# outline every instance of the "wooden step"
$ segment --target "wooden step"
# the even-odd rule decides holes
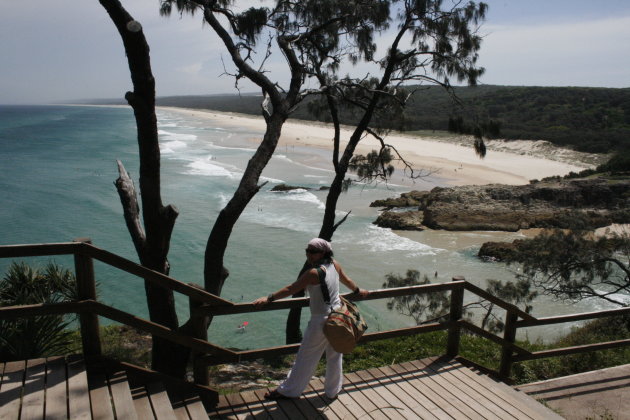
[[[170,420],[207,420],[208,416],[200,397],[186,389],[183,396],[177,395],[169,396],[162,382],[158,381],[131,386],[126,371],[122,369],[107,371],[99,368],[86,371],[86,365],[81,355],[80,356],[56,357],[0,363],[0,419],[56,419],[143,420],[147,419]]]

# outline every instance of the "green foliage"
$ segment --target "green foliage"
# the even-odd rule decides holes
[[[115,360],[126,362],[145,368],[150,368],[151,362],[151,336],[133,328],[125,325],[109,325],[100,327],[101,346],[102,354]],[[73,330],[69,336],[69,343],[66,354],[75,354],[82,353],[82,344],[80,330]]]
[[[487,284],[486,291],[506,302],[522,308],[525,312],[530,313],[533,308],[531,304],[533,300],[538,294],[537,292],[532,290],[532,285],[530,281],[523,279],[519,279],[515,282],[503,282],[499,280],[488,279]],[[484,312],[481,323],[481,327],[495,333],[503,331],[505,325],[503,320],[494,313],[494,304],[487,301],[483,301],[473,304],[468,304],[469,311],[471,307],[476,306],[483,308]]]
[[[617,298],[620,292],[630,293],[630,237],[617,235],[593,239],[581,232],[572,230],[567,231],[555,230],[543,232],[535,238],[522,241],[512,256],[512,262],[522,263],[523,271],[521,277],[532,282],[545,293],[561,299],[572,300],[579,300],[590,297],[597,297],[625,307],[627,303]]]
[[[417,325],[430,321],[434,321],[440,318],[449,311],[449,306],[450,302],[447,292],[435,292],[431,293],[427,293],[401,296],[388,299],[387,303],[387,307],[390,311],[395,309],[399,313],[413,318]],[[404,277],[391,273],[386,275],[386,280],[381,287],[388,288],[394,288],[430,284],[430,281],[426,275],[420,280],[420,271],[409,269]]]
[[[630,174],[630,148],[621,152],[614,154],[612,158],[606,163],[598,166],[596,170],[598,172],[607,172],[614,175]]]
[[[621,347],[621,348],[577,354],[573,355],[528,361],[515,364],[513,368],[513,378],[519,383],[525,383],[558,377],[630,363],[630,347]],[[626,339],[630,338],[630,316],[606,318],[592,321],[581,327],[576,327],[567,335],[546,346],[540,344],[527,346],[532,350],[538,350],[559,348]]]
[[[344,371],[348,372],[376,367],[384,366],[434,356],[442,355],[446,346],[447,337],[446,333],[440,331],[417,335],[377,341],[364,344],[357,346],[351,354],[344,356]]]
[[[355,155],[350,161],[348,168],[351,171],[356,173],[360,181],[366,181],[370,182],[376,179],[381,179],[386,180],[391,176],[395,168],[390,162],[394,159],[389,148],[384,148],[379,151],[373,150],[366,156],[362,155]]]
[[[417,325],[429,322],[434,322],[443,320],[450,310],[450,300],[447,292],[428,293],[400,296],[388,299],[386,307],[390,310],[395,310],[399,313],[413,318]],[[531,290],[531,283],[526,280],[519,280],[515,283],[509,282],[505,283],[501,281],[489,279],[486,291],[508,303],[522,307],[524,311],[530,312],[532,308],[531,303],[538,293]],[[495,308],[494,304],[485,300],[466,303],[462,309],[463,317],[471,320],[475,314],[481,315],[480,327],[496,334],[504,329],[504,321],[494,313]],[[382,287],[387,288],[405,287],[430,284],[430,280],[425,274],[420,281],[420,273],[416,270],[408,270],[405,277],[391,273],[386,276],[386,280]]]
[[[69,333],[66,329],[73,319],[58,315],[51,315],[16,319],[6,319],[0,320],[0,360],[18,360],[66,353],[69,343]],[[52,263],[48,264],[43,270],[31,267],[24,263],[13,263],[3,278],[0,282],[0,306],[10,306],[46,303],[55,303],[64,300],[73,300],[76,296],[76,282],[73,274]]]
[[[587,152],[606,153],[617,150],[621,158],[627,157],[630,144],[630,89],[563,87],[525,87],[480,85],[473,87],[455,87],[454,91],[466,109],[474,109],[474,118],[466,114],[466,120],[491,121],[500,125],[500,136],[507,139],[547,140],[557,145]],[[404,131],[433,130],[448,131],[450,118],[465,117],[455,110],[450,98],[438,87],[425,86],[421,89],[417,86],[407,86],[407,93],[415,92],[406,104],[404,112],[401,117]],[[212,109],[260,115],[260,96],[217,95],[212,96],[178,97],[158,98],[158,105]],[[292,114],[296,118],[310,120],[317,119],[325,121],[325,116],[315,116],[306,109],[309,99]],[[341,112],[340,116],[342,124],[353,124],[353,115]],[[601,125],[604,114],[610,116],[606,125]],[[472,124],[463,120],[462,124]],[[485,133],[490,138],[495,136]],[[564,127],[561,131],[556,127]]]

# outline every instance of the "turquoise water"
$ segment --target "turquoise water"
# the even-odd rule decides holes
[[[78,237],[90,237],[95,245],[137,262],[136,255],[124,223],[120,202],[113,183],[117,176],[116,159],[121,160],[136,182],[138,170],[136,135],[132,111],[128,108],[49,106],[0,107],[0,188],[3,194],[0,209],[0,244],[66,242]],[[319,187],[330,183],[332,176],[327,151],[295,147],[278,150],[262,177],[269,182],[253,200],[236,225],[226,255],[226,265],[231,273],[222,295],[235,302],[250,301],[292,282],[303,263],[305,243],[319,232],[326,195]],[[183,113],[160,110],[158,114],[162,157],[162,194],[164,203],[177,205],[180,213],[174,229],[169,257],[172,267],[171,276],[185,282],[202,284],[204,248],[215,217],[234,191],[254,146],[250,139],[260,138],[261,133],[245,129],[219,127]],[[518,233],[480,232],[416,232],[399,234],[372,225],[378,210],[367,207],[371,201],[407,191],[410,187],[382,184],[377,186],[355,186],[340,200],[339,215],[353,211],[332,239],[336,256],[353,279],[366,288],[381,288],[386,273],[402,273],[411,268],[432,275],[438,273],[436,281],[449,281],[453,275],[464,275],[469,281],[482,286],[487,278],[510,280],[515,276],[507,266],[480,262],[475,255],[482,242],[489,240],[510,240],[523,236]],[[252,314],[218,317],[210,328],[210,340],[226,346],[247,348],[283,344],[285,310]],[[95,267],[101,301],[143,317],[147,316],[143,284],[139,279],[97,263]],[[386,310],[384,300],[360,303],[372,331],[412,325],[412,320]],[[540,299],[535,308],[536,316],[598,309],[594,302],[571,306]],[[270,192],[271,187],[280,182],[312,188],[285,193]],[[420,181],[413,189],[429,189],[443,184],[438,178]],[[182,322],[186,319],[188,302],[178,297],[177,304]],[[56,257],[54,261],[72,268],[72,258]],[[250,323],[244,332],[235,328],[244,321]],[[320,164],[303,164],[316,156]],[[9,262],[0,260],[0,270],[4,271]],[[528,335],[546,337],[543,330]],[[51,258],[39,258],[34,261],[44,263]]]

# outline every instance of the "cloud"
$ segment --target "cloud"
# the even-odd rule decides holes
[[[625,87],[630,86],[630,17],[618,17],[598,20],[534,26],[485,26],[484,30],[488,33],[483,42],[480,57],[480,64],[486,67],[486,73],[482,79],[483,83],[522,85]]]

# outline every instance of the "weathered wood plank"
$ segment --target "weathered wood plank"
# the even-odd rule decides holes
[[[154,382],[146,385],[147,391],[148,391],[156,419],[161,420],[176,420],[176,417],[172,407],[167,393],[162,383]]]
[[[317,384],[313,379],[306,388],[307,393],[312,394],[314,399],[316,394],[318,398],[313,402],[314,406],[318,408],[324,417],[330,419],[335,419],[354,418],[343,406],[338,400],[331,400],[326,395],[321,381]]]
[[[108,380],[111,393],[112,403],[114,406],[117,418],[134,419],[138,419],[135,408],[126,374],[124,371],[119,371],[110,375]]]
[[[381,397],[368,385],[364,384],[358,376],[354,373],[346,373],[345,378],[352,384],[354,389],[351,389],[350,394],[354,400],[364,408],[372,418],[381,419],[385,419],[390,418],[395,419],[399,417],[392,413],[384,414],[383,409],[388,407],[388,403]]]
[[[12,361],[5,364],[5,366],[2,381],[2,386],[0,389],[0,418],[3,419],[5,418],[10,419],[19,418],[22,389],[26,367],[26,361]]]
[[[70,356],[67,361],[68,383],[69,419],[90,419],[91,415],[88,384],[87,375],[82,357],[78,356]]]
[[[252,415],[256,418],[263,417],[267,411],[256,395],[254,391],[246,391],[239,393],[242,399],[247,406]]]
[[[319,401],[319,398],[316,393],[304,391],[300,398],[292,400],[295,404],[302,413],[304,418],[313,419],[322,417],[321,413],[315,404],[315,400]],[[320,404],[320,408],[321,406],[324,404]]]
[[[183,405],[181,401],[172,405],[172,409],[176,420],[190,420],[190,416],[189,416],[185,405]]]
[[[225,395],[218,395],[218,402],[217,409],[211,414],[211,418],[226,419],[237,419]]]
[[[456,370],[460,364],[454,361],[446,362],[435,361],[425,364],[427,366],[450,383],[453,388],[458,390],[489,410],[500,419],[518,419],[510,411],[503,408],[501,400],[497,403],[496,397],[491,393],[478,392],[479,385],[470,378],[456,374]],[[415,362],[419,364],[424,362]]]
[[[463,392],[441,375],[437,374],[434,371],[433,379],[438,384],[448,393],[455,396],[464,404],[476,412],[478,417],[481,418],[495,420],[501,420],[500,417],[493,413],[492,411],[480,404],[473,398]],[[431,370],[431,368],[427,367],[425,363],[415,361],[410,362],[410,364],[420,369],[427,369]]]
[[[534,418],[540,418],[559,419],[563,418],[559,416],[551,410],[545,407],[526,394],[516,390],[500,380],[476,371],[475,369],[471,369],[471,373],[483,376],[486,380],[491,381],[494,385],[495,392],[502,392],[506,394],[508,398],[511,398],[513,402],[515,401],[519,401],[519,407],[525,407],[523,409]]]
[[[538,417],[533,414],[537,412],[531,407],[538,404],[532,404],[531,400],[527,401],[523,399],[524,395],[513,395],[518,393],[505,392],[502,387],[498,387],[496,383],[491,380],[487,375],[474,372],[469,368],[463,365],[455,371],[459,374],[468,377],[476,383],[479,390],[487,394],[492,394],[498,398],[497,403],[500,403],[502,407],[506,407],[516,417],[520,419],[525,418],[530,419]],[[510,389],[511,387],[506,387]]]
[[[65,358],[61,357],[53,357],[47,359],[46,388],[46,393],[45,414],[47,420],[66,420],[68,416],[67,383],[66,364]]]
[[[107,383],[107,379],[105,375],[101,373],[97,374],[92,374],[88,375],[88,380],[92,413],[93,419],[114,420],[114,414],[111,402],[108,384]]]
[[[296,419],[301,418],[302,414],[300,410],[296,407],[292,400],[288,399],[279,399],[270,403],[281,409],[285,416],[290,419]],[[272,391],[271,389],[267,389],[266,392]]]
[[[85,369],[85,364],[82,357],[78,356],[70,356],[67,361],[68,367],[68,408],[71,419],[91,419],[90,406],[90,400],[87,376]]]
[[[271,418],[275,420],[291,420],[287,416],[282,410],[275,402],[269,401],[264,398],[264,394],[269,390],[265,389],[258,389],[252,391],[260,403],[263,408],[264,406],[265,412],[262,416],[262,418]]]
[[[154,420],[155,416],[152,409],[148,393],[144,385],[134,386],[130,389],[134,407],[138,419],[145,420]]]
[[[45,359],[29,359],[27,363],[22,401],[22,405],[20,419],[25,420],[30,420],[43,419],[44,413],[45,391],[45,376],[46,372]]]
[[[395,410],[401,415],[406,418],[409,418],[418,416],[423,419],[435,419],[436,417],[423,407],[416,404],[408,399],[407,402],[411,404],[409,406],[402,400],[405,399],[400,391],[396,392],[395,387],[392,383],[385,383],[381,382],[367,371],[364,370],[356,372],[363,382],[371,387],[381,396],[387,401],[388,406]],[[389,415],[389,410],[385,412]],[[413,406],[416,410],[412,410]]]
[[[201,400],[199,396],[195,396],[183,400],[184,405],[185,405],[191,420],[204,420],[209,418],[206,411]]]
[[[408,382],[408,379],[402,373],[398,373],[388,366],[375,369],[370,369],[370,371],[374,376],[386,378],[386,380],[393,382],[400,390],[401,395],[400,398],[407,398],[414,401],[416,405],[420,406],[429,411],[435,417],[442,420],[451,419],[454,418],[441,408],[430,399]]]
[[[422,399],[420,394],[402,380],[399,375],[386,376],[378,369],[369,369],[360,374],[361,375],[368,375],[389,393],[402,404],[407,407],[406,412],[410,411],[422,419],[446,419],[451,417],[439,410],[432,410],[424,406],[421,401]]]
[[[236,418],[243,419],[247,418],[252,415],[246,403],[238,393],[233,393],[231,394],[227,394],[226,398],[228,402],[231,406]]]
[[[336,408],[339,407],[338,411],[343,418],[368,418],[367,413],[348,393],[348,389],[352,387],[348,380],[344,377],[344,384],[342,390],[338,395],[338,398],[330,405]],[[324,384],[321,378],[316,378],[311,383],[323,392]],[[346,412],[350,413],[350,417],[346,416]]]
[[[434,373],[418,368],[407,362],[407,363],[389,366],[395,371],[402,374],[405,379],[420,392],[425,395],[427,399],[442,408],[455,419],[460,419],[479,418],[479,414],[475,412],[465,405],[455,396],[451,394],[439,384],[434,381],[433,377]]]

